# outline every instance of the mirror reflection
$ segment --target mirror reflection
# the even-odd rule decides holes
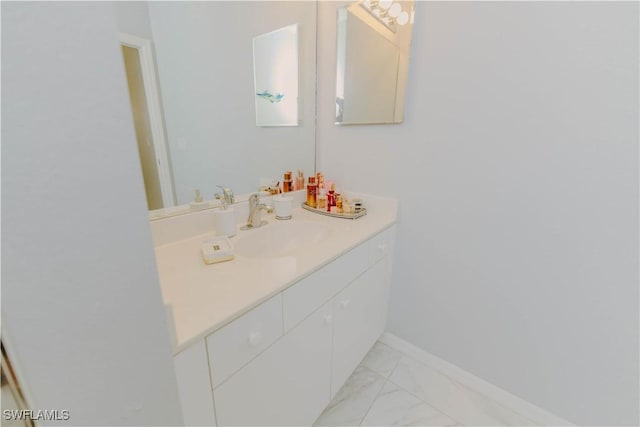
[[[261,126],[298,126],[298,26],[294,24],[259,36],[253,39],[255,93],[256,125]]]
[[[135,124],[150,209],[192,203],[197,189],[205,202],[213,199],[220,186],[231,188],[236,195],[254,192],[261,186],[281,181],[284,171],[301,169],[307,177],[315,172],[315,101],[316,3],[307,1],[217,1],[213,2],[114,2],[114,6],[130,87]],[[296,126],[270,127],[256,126],[256,95],[253,58],[253,40],[257,37],[291,25],[297,28],[298,53],[297,67]],[[259,89],[285,93],[283,100],[289,95],[276,87]]]
[[[338,10],[337,33],[336,104],[336,124],[342,125],[353,124],[401,123],[403,119],[414,9],[414,1],[364,0]]]

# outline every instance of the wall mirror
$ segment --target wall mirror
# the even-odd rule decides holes
[[[302,170],[307,177],[315,171],[316,2],[307,1],[227,1],[195,2],[113,2],[118,31],[131,37],[129,43],[120,41],[124,47],[131,47],[139,52],[129,52],[132,61],[151,66],[158,89],[158,105],[146,105],[147,113],[155,111],[161,120],[134,118],[140,151],[156,145],[154,134],[165,135],[164,151],[145,162],[156,167],[160,182],[153,197],[148,197],[150,209],[165,208],[171,205],[187,205],[193,201],[195,189],[199,190],[204,200],[212,200],[215,193],[220,192],[218,185],[229,187],[237,194],[246,194],[256,191],[259,186],[282,180],[283,172]],[[257,126],[255,81],[253,39],[292,25],[297,29],[298,74],[296,105],[297,116],[294,126]],[[277,88],[264,87],[260,90],[282,91],[286,100],[289,94]],[[140,77],[144,87],[149,78]],[[152,191],[144,180],[148,196]],[[138,48],[147,41],[147,50]]]
[[[414,15],[414,1],[364,0],[338,10],[337,24],[336,71],[336,124],[341,125],[364,124],[401,123],[403,119],[411,39]]]

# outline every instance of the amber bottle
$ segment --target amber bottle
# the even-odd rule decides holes
[[[308,179],[307,190],[307,205],[314,208],[316,207],[317,186],[316,181],[316,177],[311,175]]]
[[[291,171],[288,171],[284,173],[283,187],[283,192],[289,192],[293,190],[293,186],[292,173]]]

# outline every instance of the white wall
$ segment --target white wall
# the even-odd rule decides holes
[[[401,125],[338,127],[332,125],[335,63],[335,10],[342,3],[322,2],[319,9],[318,169],[343,186],[377,194],[398,196],[401,208],[389,330],[428,351],[570,421],[586,425],[638,425],[638,4],[601,2],[428,2],[417,4],[405,123]]]
[[[69,409],[71,420],[63,425],[177,425],[182,419],[146,210],[145,199],[113,10],[109,4],[96,2],[2,2],[2,296],[2,327],[10,336],[17,363],[24,373],[24,384],[31,396],[34,409]]]
[[[147,1],[113,1],[111,3],[114,9],[116,16],[116,23],[118,31],[153,41],[151,26],[149,19],[149,10]]]

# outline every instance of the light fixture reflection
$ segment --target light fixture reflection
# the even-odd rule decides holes
[[[402,12],[402,8],[400,4],[398,3],[394,3],[389,9],[389,15],[395,18],[397,18],[400,14]]]
[[[400,2],[395,2],[392,0],[364,0],[359,4],[379,21],[385,25],[391,31],[396,32],[396,26],[399,25],[403,26],[410,22],[413,24],[414,16],[414,12],[412,8],[411,15],[406,11],[404,11]]]
[[[397,18],[397,21],[399,25],[404,25],[408,23],[409,19],[409,15],[406,11],[402,11]]]

